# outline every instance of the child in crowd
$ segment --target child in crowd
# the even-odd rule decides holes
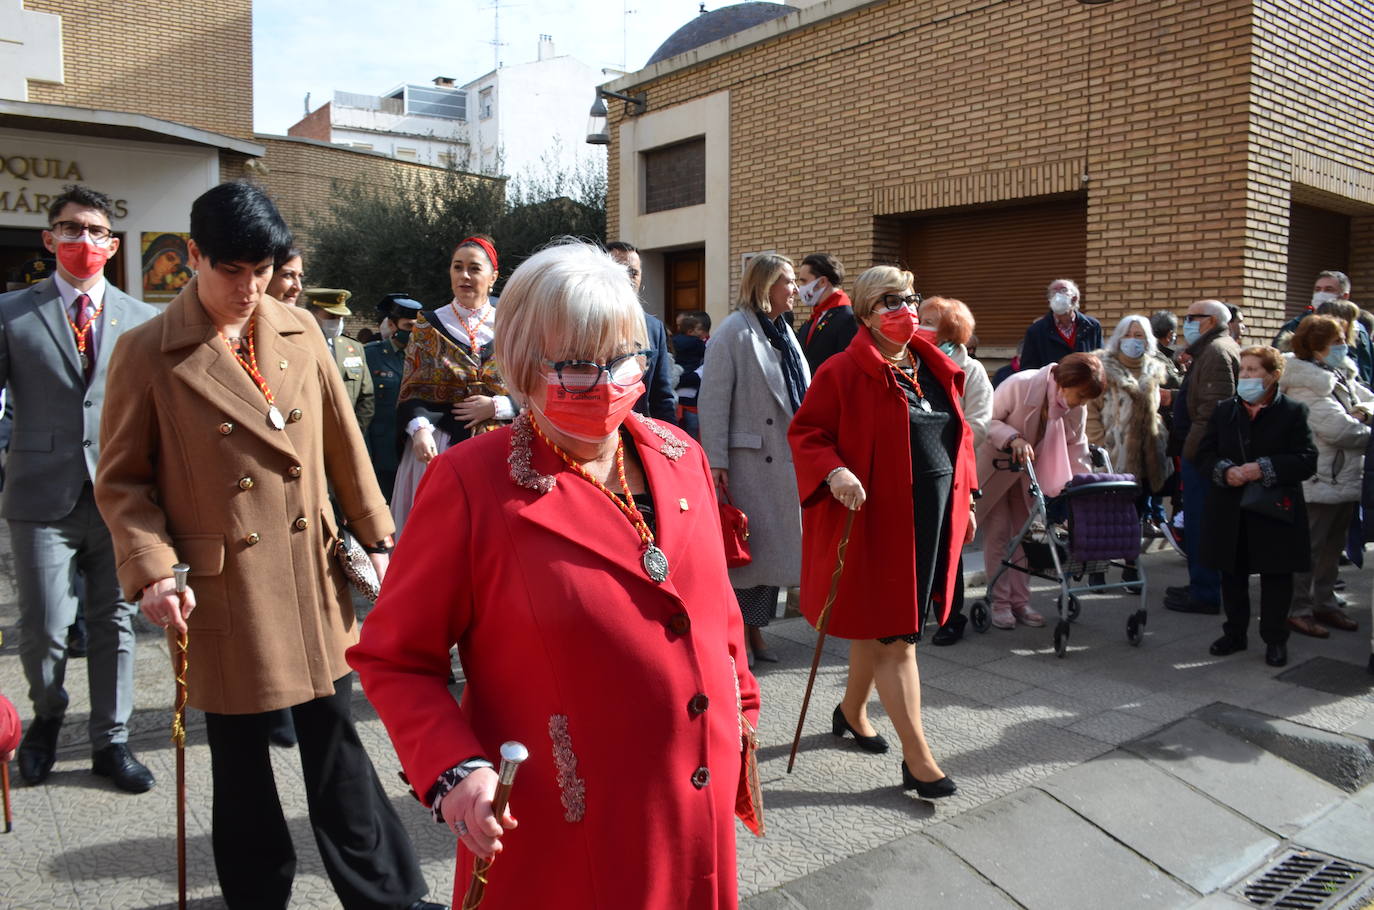
[[[679,425],[694,438],[698,438],[697,398],[701,380],[701,374],[711,323],[709,315],[703,311],[684,311],[676,316],[676,331],[672,339],[675,358],[682,371],[677,385]]]

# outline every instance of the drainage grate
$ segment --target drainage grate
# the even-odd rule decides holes
[[[1333,906],[1371,876],[1371,870],[1312,850],[1286,854],[1260,874],[1234,890],[1253,905],[1278,910],[1316,910]]]

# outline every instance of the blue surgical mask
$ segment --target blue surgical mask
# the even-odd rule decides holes
[[[1127,358],[1134,359],[1139,359],[1144,355],[1147,345],[1145,339],[1130,337],[1122,340],[1120,344],[1120,350]]]
[[[1237,379],[1237,394],[1248,403],[1257,403],[1263,398],[1267,390],[1263,378],[1246,378]]]
[[[1342,343],[1332,344],[1324,359],[1326,364],[1334,368],[1339,368],[1343,367],[1348,356],[1349,348],[1347,344]]]
[[[938,344],[938,348],[948,356],[952,357],[956,350],[957,346],[952,341],[946,341]]]
[[[1202,333],[1199,325],[1196,320],[1186,320],[1183,325],[1183,333],[1187,344],[1191,346],[1200,338]]]

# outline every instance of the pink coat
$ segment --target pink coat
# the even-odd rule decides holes
[[[1091,464],[1085,431],[1086,413],[1082,405],[1063,411],[1057,404],[1052,378],[1056,365],[1052,364],[1036,370],[1021,371],[1007,378],[995,390],[987,437],[978,452],[978,476],[982,495],[978,511],[985,513],[996,507],[1012,488],[1019,486],[1024,495],[1029,493],[1029,479],[1027,473],[995,468],[993,460],[1009,458],[1005,450],[1017,435],[1030,440],[1036,452],[1035,465],[1037,477],[1046,496],[1055,496],[1074,474],[1091,471]],[[1042,436],[1041,419],[1049,420]]]

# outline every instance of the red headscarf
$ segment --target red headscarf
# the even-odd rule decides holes
[[[461,241],[458,247],[469,245],[475,245],[482,249],[488,258],[494,272],[499,272],[498,258],[493,245],[487,240],[480,237],[472,236]]]

